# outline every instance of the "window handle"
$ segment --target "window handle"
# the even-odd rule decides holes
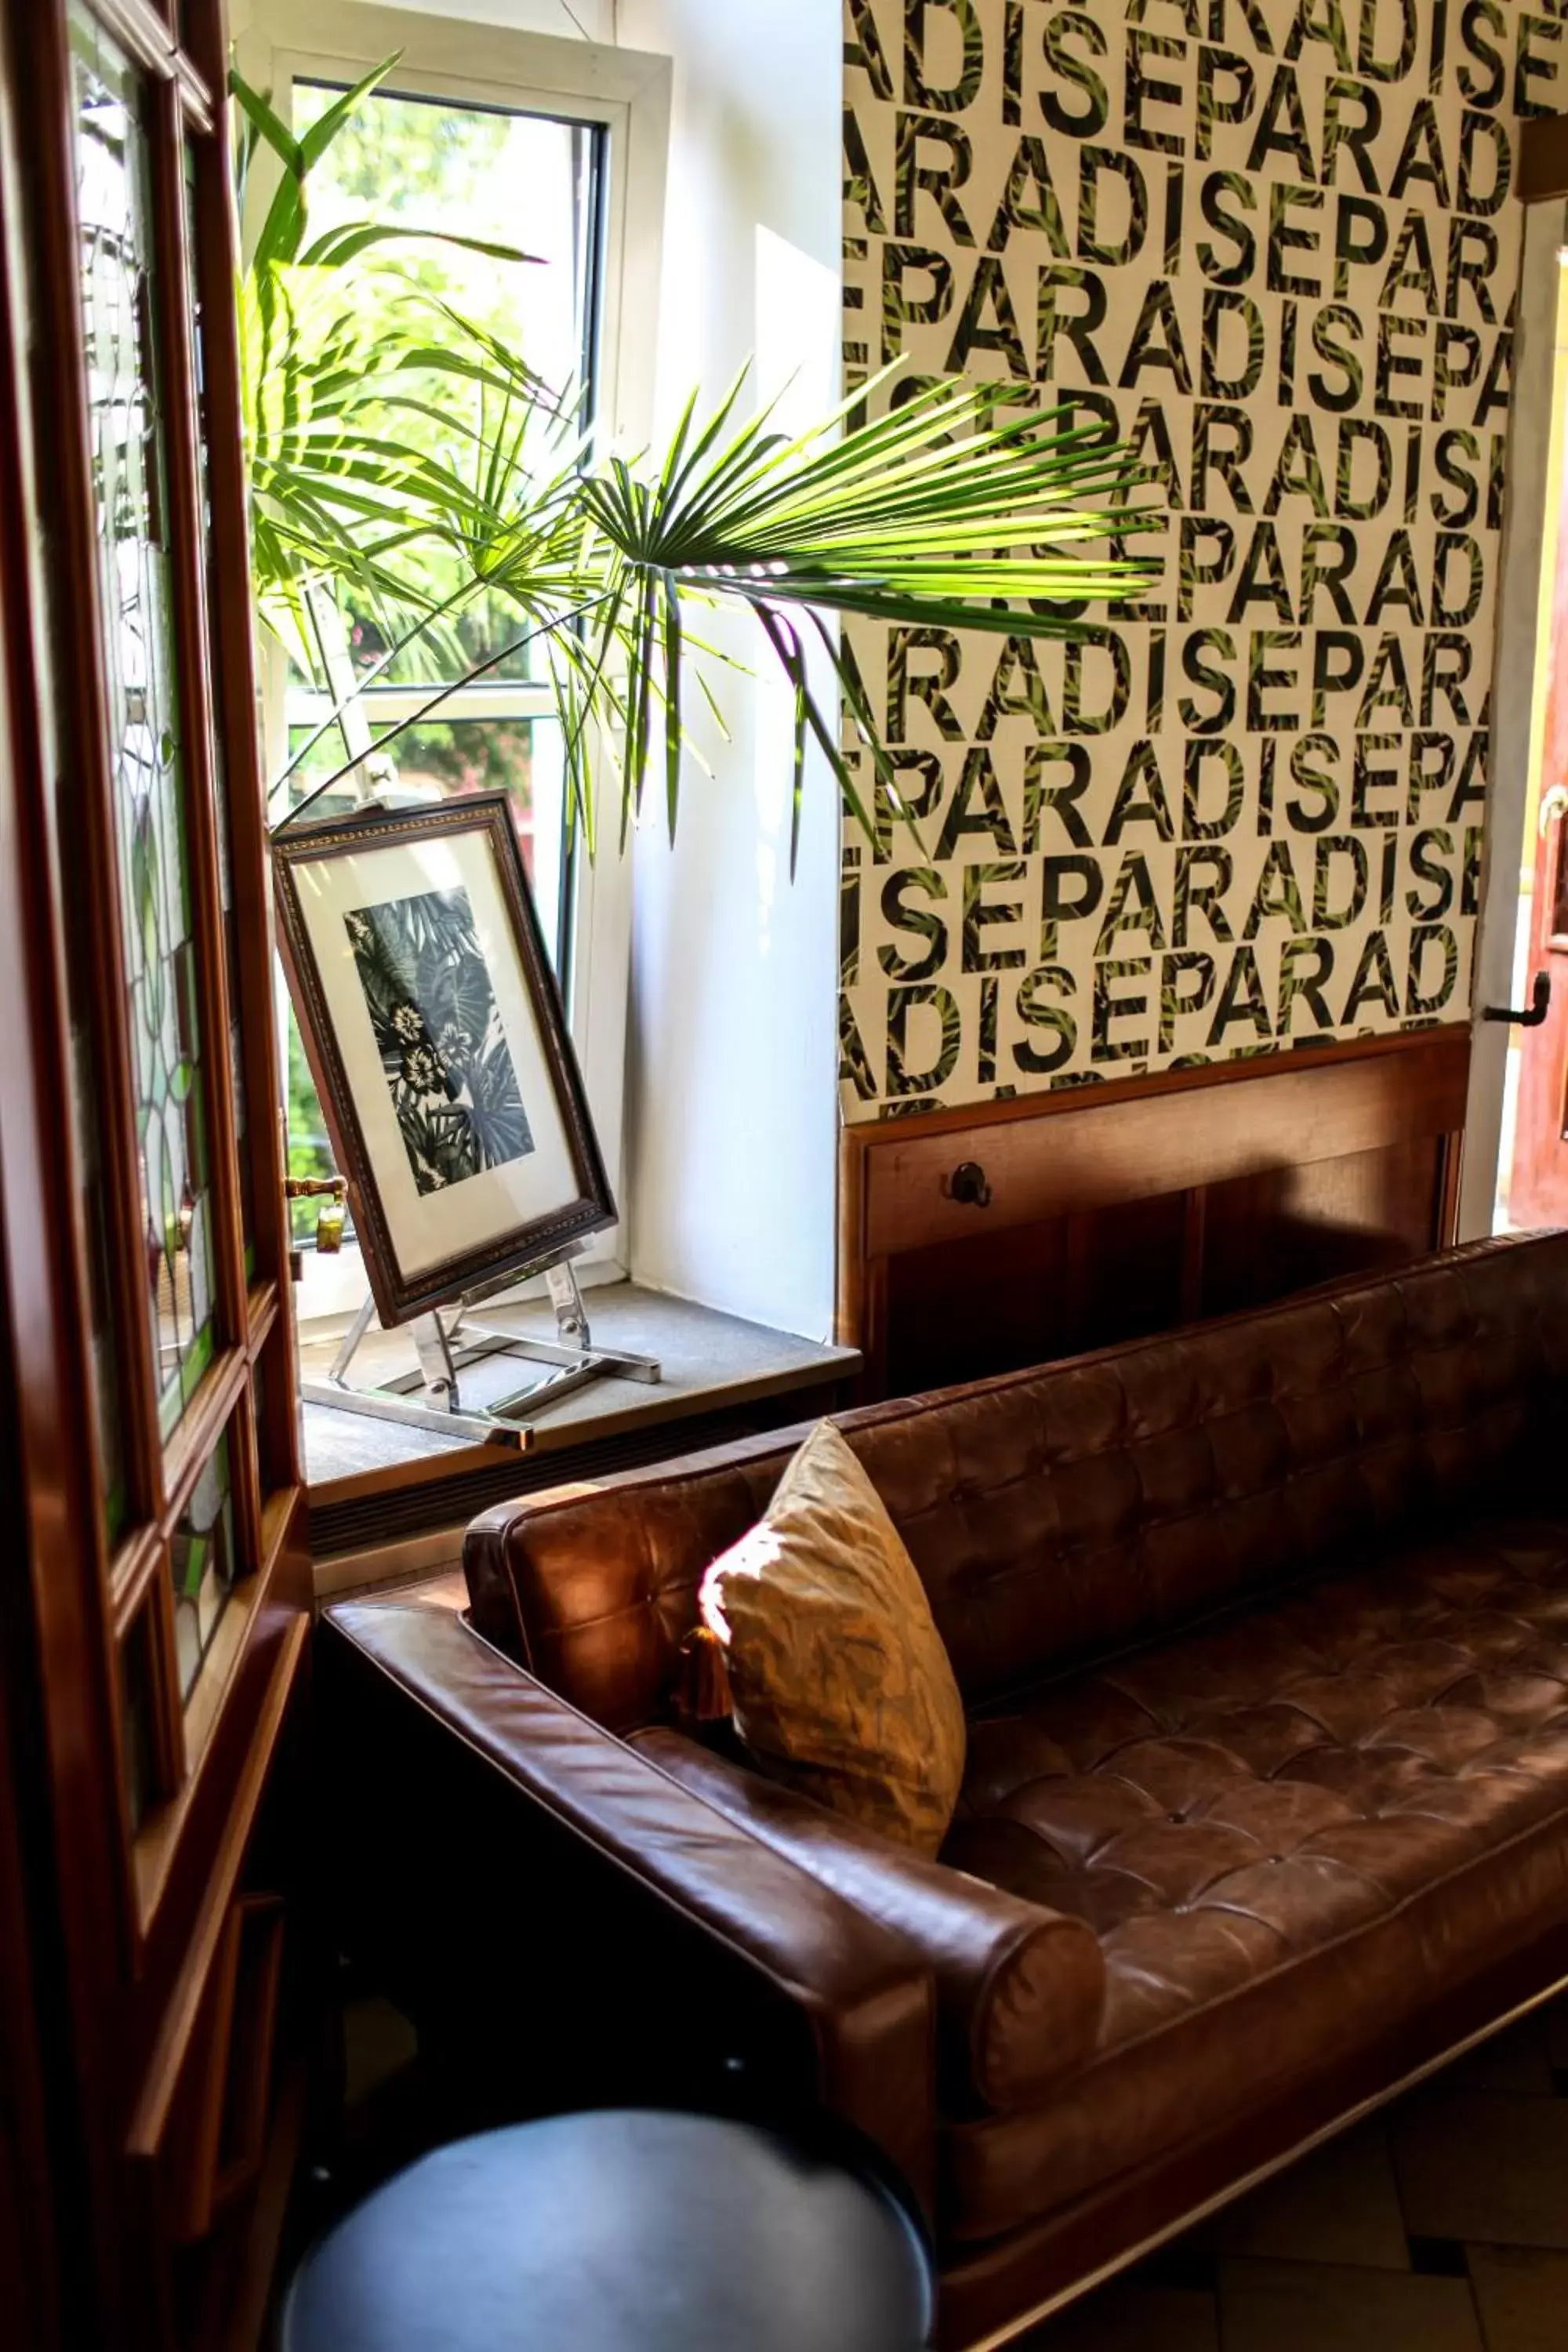
[[[1530,1010],[1521,1010],[1506,1006],[1486,1006],[1481,1016],[1485,1021],[1507,1023],[1527,1028],[1534,1028],[1542,1024],[1546,1019],[1551,999],[1551,975],[1543,969],[1535,974]]]

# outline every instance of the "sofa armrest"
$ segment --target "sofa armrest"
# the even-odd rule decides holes
[[[366,1676],[382,1700],[395,1693],[410,1735],[409,1707],[440,1736],[421,1752],[443,1775],[444,1802],[430,1832],[464,1857],[445,1885],[480,1871],[530,1890],[531,1911],[508,1914],[508,1936],[553,1935],[560,1961],[544,1998],[563,2007],[542,2021],[544,2032],[563,2032],[570,2005],[587,2012],[588,2037],[654,2038],[697,2063],[696,2037],[724,2034],[726,2064],[804,2103],[815,2100],[881,2147],[929,2208],[934,2163],[934,1991],[929,1969],[906,1940],[667,1775],[489,1645],[454,1612],[425,1605],[373,1601],[336,1604],[324,1614],[327,1672],[355,1680],[361,1702],[348,1715],[365,1724]],[[492,1950],[473,1958],[487,1983],[503,1982],[511,1955]],[[581,1971],[595,1979],[585,2000]]]
[[[1056,2082],[1088,2063],[1097,2046],[1107,1979],[1100,1942],[1089,1925],[894,1845],[866,1828],[668,1728],[637,1734],[635,1747],[686,1787],[913,1946],[931,1968],[936,1987],[942,2104],[973,2107],[975,2101],[1003,2112],[1029,2105]]]

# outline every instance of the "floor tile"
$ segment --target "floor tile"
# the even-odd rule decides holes
[[[1365,2269],[1258,2261],[1222,2263],[1220,2285],[1221,2338],[1225,2352],[1485,2352],[1470,2290],[1466,2281]]]
[[[1180,2287],[1112,2284],[1094,2294],[1024,2339],[1016,2352],[1220,2352],[1215,2296]]]
[[[1408,2237],[1409,2268],[1421,2274],[1461,2278],[1468,2277],[1468,2250],[1462,2242],[1453,2239],[1414,2236]]]
[[[1277,2257],[1300,2261],[1401,2270],[1409,2268],[1405,2225],[1387,2139],[1381,2124],[1373,2124],[1330,2142],[1194,2231],[1195,2242],[1227,2255]]]
[[[1497,2244],[1568,2248],[1568,2101],[1452,2091],[1444,2084],[1404,2104],[1391,2121],[1390,2134],[1406,2227],[1413,2236]]]
[[[1504,2032],[1487,2041],[1445,2070],[1443,2081],[1449,2088],[1549,2095],[1553,2092],[1552,2074],[1554,2060],[1544,2016],[1536,2012]]]
[[[1469,2250],[1470,2269],[1487,2352],[1562,2352],[1568,2342],[1568,2255],[1530,2249],[1476,2246]]]
[[[1193,2233],[1170,2242],[1131,2267],[1124,2276],[1128,2285],[1188,2290],[1213,2295],[1217,2281],[1216,2255]]]

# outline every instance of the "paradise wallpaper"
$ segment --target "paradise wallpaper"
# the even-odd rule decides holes
[[[1563,107],[1563,21],[1555,5],[1436,0],[847,0],[844,169],[846,382],[907,354],[903,381],[962,373],[1129,442],[1164,527],[1127,545],[1164,562],[1147,599],[1095,613],[1076,644],[852,625],[848,638],[886,727],[920,845],[881,790],[875,845],[847,820],[843,835],[841,1089],[847,1118],[867,1118],[1467,1017],[1486,806],[1492,629],[1503,497],[1521,210],[1510,194],[1520,119]]]

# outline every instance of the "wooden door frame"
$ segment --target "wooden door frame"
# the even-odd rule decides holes
[[[237,1518],[252,1523],[245,1610],[199,1753],[132,1837],[124,1815],[117,1643],[139,1595],[108,1561],[96,1451],[88,1246],[76,1129],[67,885],[85,856],[58,805],[58,782],[107,763],[95,629],[95,523],[80,426],[80,332],[64,0],[0,4],[0,2063],[8,2093],[0,2126],[0,2186],[19,2167],[30,2195],[24,2229],[0,2231],[0,2334],[25,2289],[33,2305],[20,2341],[122,2349],[170,2344],[164,2180],[184,2154],[181,2121],[148,2129],[203,2065],[221,2094],[227,2052],[204,2027],[214,1971],[302,1664],[309,1617],[270,995],[271,948],[257,745],[237,374],[222,307],[232,304],[236,244],[221,95],[227,40],[217,0],[198,0],[192,65],[174,51],[173,0],[90,0],[147,81],[149,110],[213,127],[195,149],[202,302],[208,320],[205,422],[214,577],[195,559],[203,519],[194,388],[169,404],[169,502],[190,561],[173,584],[185,650],[215,641],[216,714],[189,678],[181,719],[199,781],[215,739],[226,771],[238,921],[234,944],[251,1113],[242,1152],[252,1181],[252,1265],[245,1265],[236,1189],[239,1161],[225,1098],[211,1120],[229,1192],[216,1204],[215,1253],[224,1348],[157,1473],[133,1499],[163,1542],[201,1446],[260,1419],[260,1455],[233,1464]],[[215,812],[198,792],[190,845],[213,1071],[227,1071],[227,975],[221,956]],[[96,932],[81,965],[105,1007],[100,1046],[123,1030],[118,879],[98,809]],[[188,370],[190,322],[169,310],[187,222],[179,184],[161,166],[159,349]],[[121,1349],[126,1420],[146,1423],[145,1378],[135,1339]],[[126,1193],[124,1149],[102,1173],[109,1198]],[[121,1251],[120,1312],[143,1276]],[[268,1378],[258,1414],[251,1375],[266,1360]]]
[[[25,192],[16,173],[15,90],[0,54],[0,999],[10,1008],[0,1033],[0,1382],[15,1400],[4,1445],[16,1521],[1,1568],[7,1674],[30,1679],[36,1701],[26,1742],[11,1705],[5,1782],[0,1788],[24,1913],[9,1957],[6,1988],[37,2014],[26,1974],[46,1935],[54,1943],[73,2065],[51,2088],[73,2111],[52,2116],[56,2135],[81,2148],[87,2197],[71,2221],[74,2260],[62,2263],[58,2283],[77,2305],[64,2324],[76,2328],[116,2285],[119,2256],[110,2218],[113,2149],[94,2126],[92,2092],[111,2077],[123,1937],[116,1895],[121,1872],[110,1802],[118,1765],[108,1738],[113,1706],[100,1625],[102,1604],[93,1482],[79,1476],[80,1433],[93,1418],[79,1335],[86,1327],[76,1192],[58,1155],[69,1121],[68,1016],[54,927],[57,845],[52,839],[38,604],[26,501],[30,404],[17,338],[16,242]],[[71,2200],[56,2179],[48,2134],[30,2151],[47,2184],[28,2221],[45,2248],[67,2222]],[[47,1702],[50,1685],[98,1695],[68,1725]],[[33,1868],[23,1873],[24,1845],[33,1846]]]
[[[1506,1188],[1506,1213],[1510,1225],[1530,1227],[1562,1223],[1568,1209],[1568,1151],[1563,1139],[1563,1089],[1568,1063],[1568,945],[1558,919],[1567,872],[1568,834],[1550,805],[1568,773],[1568,471],[1563,464],[1563,420],[1560,413],[1554,427],[1556,448],[1551,487],[1556,526],[1542,569],[1544,634],[1536,700],[1539,707],[1531,740],[1531,773],[1521,859],[1515,990],[1521,1004],[1545,982],[1544,1017],[1515,1039],[1515,1103]],[[1568,357],[1560,310],[1554,399],[1560,409],[1568,383]],[[1522,894],[1526,869],[1533,869],[1526,924]]]
[[[1487,1006],[1521,1006],[1529,1001],[1529,976],[1517,936],[1521,870],[1532,845],[1525,838],[1534,800],[1531,757],[1541,632],[1549,624],[1552,583],[1542,577],[1549,499],[1553,383],[1559,322],[1559,252],[1568,242],[1568,117],[1549,117],[1522,124],[1515,193],[1524,205],[1508,466],[1496,610],[1489,787],[1481,899],[1471,976],[1472,1049],[1458,1228],[1460,1241],[1481,1237],[1492,1230],[1502,1139],[1510,1027],[1483,1017]]]

